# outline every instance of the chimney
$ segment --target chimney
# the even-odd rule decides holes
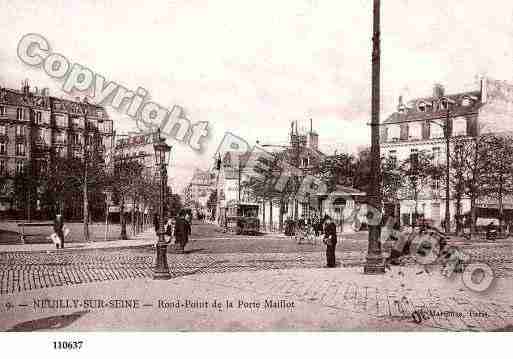
[[[24,95],[28,95],[29,93],[30,88],[28,82],[27,78],[26,80],[22,82],[22,92]]]
[[[444,86],[438,83],[435,83],[433,87],[433,97],[438,98],[443,97],[444,95]]]

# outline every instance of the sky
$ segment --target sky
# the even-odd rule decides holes
[[[208,121],[210,134],[203,152],[198,153],[178,141],[167,141],[173,145],[170,173],[175,191],[180,191],[189,180],[195,167],[206,169],[213,164],[213,155],[225,132],[230,131],[251,143],[286,144],[291,121],[298,121],[300,126],[308,126],[310,117],[318,134],[321,150],[329,154],[335,151],[353,151],[370,143],[370,116],[372,28],[372,0],[327,1],[305,0],[283,1],[216,0],[122,1],[10,1],[0,0],[0,26],[2,33],[0,47],[0,86],[18,88],[22,80],[29,79],[31,86],[48,87],[52,96],[67,96],[61,91],[62,82],[51,78],[41,69],[27,66],[18,59],[16,51],[19,40],[25,33],[39,33],[48,40],[53,51],[61,53],[72,62],[77,62],[130,89],[146,88],[152,100],[169,109],[176,105],[181,105],[191,122]],[[383,121],[395,109],[399,95],[409,98],[431,95],[433,83],[441,82],[449,93],[477,89],[477,79],[484,75],[510,81],[513,73],[513,2],[493,0],[477,3],[472,0],[461,0],[457,2],[436,1],[382,0],[382,69],[381,117]],[[106,107],[117,131],[124,132],[134,128],[134,122],[123,113]]]

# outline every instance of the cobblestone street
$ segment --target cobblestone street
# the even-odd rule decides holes
[[[0,253],[0,294],[4,294],[29,290],[94,282],[136,278],[151,277],[155,253],[154,247],[145,248],[69,251]],[[192,241],[188,246],[188,253],[182,254],[168,253],[168,261],[173,276],[186,276],[203,273],[214,273],[303,268],[321,268],[326,264],[322,245],[298,245],[291,239],[250,238],[202,240]],[[513,247],[509,245],[476,244],[462,247],[463,252],[471,255],[472,261],[482,261],[488,263],[494,270],[497,277],[501,278],[513,276]],[[366,250],[366,241],[355,239],[345,239],[337,248],[337,258],[341,266],[363,266]]]
[[[300,324],[289,324],[295,321],[305,321],[305,313],[312,305],[324,314],[323,320],[319,322],[319,329],[373,328],[377,330],[495,330],[507,327],[513,323],[513,310],[509,298],[511,278],[513,274],[513,247],[509,241],[490,242],[474,241],[469,243],[453,237],[450,242],[470,257],[470,262],[485,262],[491,266],[501,286],[493,290],[493,298],[474,296],[458,281],[450,281],[441,276],[439,267],[425,268],[408,259],[402,266],[394,266],[383,276],[366,276],[362,274],[367,250],[367,233],[340,234],[336,255],[339,268],[334,270],[321,269],[325,266],[325,246],[318,242],[314,244],[297,244],[293,238],[275,234],[260,236],[235,236],[220,232],[212,225],[200,224],[193,227],[193,234],[184,254],[177,254],[171,245],[168,251],[168,263],[174,279],[165,283],[152,280],[152,269],[155,258],[155,234],[150,230],[137,241],[121,241],[101,244],[105,247],[93,247],[94,243],[77,245],[63,250],[41,250],[42,247],[20,245],[0,254],[0,312],[11,315],[12,325],[20,323],[19,315],[29,318],[42,315],[32,311],[19,312],[34,298],[59,295],[74,298],[91,295],[93,289],[100,297],[109,291],[144,297],[149,295],[148,303],[155,302],[157,295],[167,296],[175,290],[181,296],[197,296],[199,290],[206,299],[217,293],[226,297],[244,295],[250,298],[264,298],[271,296],[297,301],[299,308],[295,318],[284,315],[281,325],[268,318],[262,322],[262,330],[268,325],[272,328],[310,328],[315,319]],[[163,329],[194,329],[192,312],[180,318],[170,317],[162,322]],[[415,311],[438,313],[468,313],[460,317],[430,315],[416,324],[411,317]],[[217,317],[212,322],[212,330],[232,326],[231,317]],[[123,320],[134,320],[133,329],[139,329],[143,319],[136,315]],[[5,303],[25,303],[17,312]],[[85,316],[95,324],[102,321],[92,319],[100,313],[91,312]],[[115,329],[118,318],[114,316],[107,321]],[[487,318],[468,316],[472,313],[487,313]],[[245,320],[257,320],[260,324],[261,317],[243,320],[242,328],[248,328]],[[383,251],[387,255],[392,243],[385,243]],[[76,328],[88,328],[85,323]],[[110,316],[111,312],[101,314]]]

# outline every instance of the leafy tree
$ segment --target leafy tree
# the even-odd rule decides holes
[[[127,239],[126,224],[125,209],[126,201],[130,198],[136,199],[137,193],[141,193],[141,188],[147,186],[143,183],[140,182],[144,172],[144,167],[140,162],[135,159],[129,158],[124,158],[120,157],[120,160],[115,163],[114,172],[110,180],[111,185],[114,190],[120,209],[120,222],[121,228],[120,239]],[[143,192],[145,196],[152,196],[147,192]]]
[[[357,181],[358,165],[361,159],[345,153],[337,154],[332,156],[328,156],[321,160],[318,165],[313,168],[313,173],[325,182],[329,191],[333,191],[336,187],[337,183],[339,185],[354,186],[356,179]]]
[[[399,173],[402,179],[401,183],[400,196],[404,199],[412,199],[415,203],[415,211],[414,213],[415,219],[418,215],[418,208],[419,198],[427,196],[428,188],[432,180],[440,177],[440,168],[433,164],[433,155],[426,151],[420,151],[413,153],[399,165]]]
[[[503,134],[490,134],[482,137],[481,141],[483,142],[480,148],[481,154],[480,158],[482,163],[483,169],[481,176],[482,194],[498,201],[500,228],[502,232],[504,217],[504,198],[513,194],[513,140],[509,135]]]
[[[216,216],[217,202],[217,190],[212,190],[209,195],[207,202],[207,207],[210,211],[212,218],[215,218]]]
[[[383,157],[381,163],[382,187],[382,196],[384,204],[392,204],[394,209],[393,216],[398,216],[398,206],[400,199],[400,193],[403,177],[402,179],[402,174],[396,159],[391,157]],[[391,215],[393,213],[387,213],[387,215]]]
[[[170,194],[169,196],[168,203],[168,207],[169,215],[172,217],[176,217],[181,209],[183,208],[181,197],[179,194]]]

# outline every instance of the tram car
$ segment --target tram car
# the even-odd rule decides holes
[[[228,231],[237,234],[250,234],[257,235],[260,231],[260,221],[258,217],[259,213],[259,205],[255,203],[230,203],[227,208],[226,225]]]

